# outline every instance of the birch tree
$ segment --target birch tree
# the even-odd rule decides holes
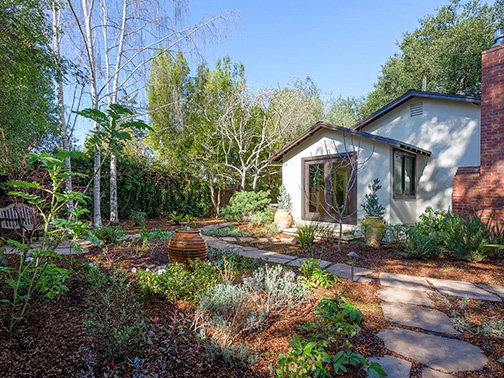
[[[192,48],[198,47],[198,42],[211,35],[216,35],[225,22],[231,18],[232,12],[207,19],[195,25],[183,26],[183,22],[181,3],[173,1],[169,14],[165,10],[168,5],[152,0],[124,0],[119,4],[110,0],[82,0],[79,8],[76,0],[69,0],[68,4],[79,34],[70,42],[75,49],[76,56],[87,69],[89,92],[92,108],[97,109],[120,102],[132,105],[138,99],[142,100],[142,91],[145,87],[147,73],[153,59],[160,54],[179,48],[183,44]],[[97,147],[94,157],[95,174],[93,195],[94,201],[94,222],[98,227],[101,223],[100,194],[100,152]],[[116,182],[117,174],[115,154],[110,161],[111,224],[117,224],[119,220]],[[94,121],[94,133],[100,132],[100,125]]]

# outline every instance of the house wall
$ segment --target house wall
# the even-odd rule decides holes
[[[417,191],[416,200],[400,200],[390,199],[391,220],[394,224],[404,218],[403,211],[410,215],[415,206],[415,219],[409,219],[409,223],[413,223],[428,205],[436,209],[447,209],[451,207],[453,179],[457,171],[457,167],[476,166],[480,165],[480,106],[471,103],[449,100],[418,98],[413,98],[364,128],[363,131],[409,143],[432,152],[431,158],[423,156],[417,156]],[[410,117],[410,103],[423,102],[423,115]]]
[[[293,204],[292,213],[296,224],[303,223],[302,218],[303,189],[302,184],[302,158],[327,155],[352,151],[352,140],[350,136],[345,136],[341,133],[322,129],[299,145],[287,151],[283,157],[282,178],[287,191],[291,195]],[[357,206],[358,212],[357,219],[362,219],[365,215],[361,210],[361,205],[368,190],[367,185],[371,183],[374,178],[379,178],[383,187],[378,193],[382,205],[386,208],[385,219],[388,220],[392,211],[390,200],[390,176],[391,150],[390,146],[359,138],[354,140],[353,146],[359,146],[359,161],[363,162],[371,156],[369,160],[357,174]],[[345,142],[347,147],[345,151]]]

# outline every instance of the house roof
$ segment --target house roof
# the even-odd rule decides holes
[[[431,152],[410,144],[397,140],[380,136],[357,130],[340,126],[332,125],[322,121],[319,121],[314,125],[280,150],[270,157],[270,161],[279,161],[286,152],[300,144],[306,139],[312,136],[318,131],[323,129],[341,132],[347,134],[361,138],[390,145],[398,149],[407,151],[431,157]]]
[[[413,90],[409,90],[404,94],[372,114],[368,117],[360,121],[350,128],[357,130],[360,130],[372,122],[396,108],[412,98],[417,97],[433,99],[438,99],[459,101],[477,104],[481,104],[481,99],[478,97],[461,95],[447,94],[432,92]]]

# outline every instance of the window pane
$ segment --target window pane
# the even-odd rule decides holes
[[[398,153],[394,154],[394,190],[396,194],[401,194],[403,193],[402,186],[402,166],[404,157]]]
[[[331,192],[329,193],[332,203],[334,210],[339,209],[343,210],[343,206],[346,206],[342,214],[348,215],[350,210],[350,203],[348,195],[345,204],[345,197],[350,175],[350,168],[348,163],[341,164],[339,163],[335,163],[335,166],[332,171],[332,185]]]
[[[414,159],[410,157],[405,157],[405,183],[404,194],[411,195],[413,194],[414,182],[414,175],[413,177],[414,168],[413,170]]]
[[[324,164],[310,164],[309,167],[309,181],[308,185],[309,195],[309,212],[316,213],[322,213],[325,205],[324,190]]]

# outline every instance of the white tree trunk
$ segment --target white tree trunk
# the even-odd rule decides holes
[[[117,165],[116,158],[115,154],[111,154],[110,161],[110,205],[111,209],[110,210],[110,225],[119,225],[118,203],[117,200]]]

